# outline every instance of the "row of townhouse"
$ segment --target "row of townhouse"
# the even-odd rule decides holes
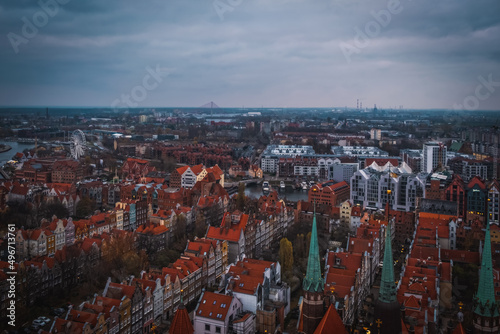
[[[52,182],[57,183],[75,183],[83,179],[87,175],[87,171],[81,162],[69,159],[51,158],[33,158],[19,163],[16,169],[15,179],[31,182],[39,182],[48,183]]]
[[[207,239],[226,241],[228,244],[229,263],[234,263],[240,259],[245,255],[249,257],[260,257],[263,251],[270,249],[273,244],[281,239],[284,235],[289,223],[293,220],[293,214],[284,204],[282,200],[270,207],[267,202],[263,202],[260,214],[251,217],[238,211],[225,213],[220,227],[209,226],[206,235]],[[272,197],[278,196],[274,193]]]
[[[99,262],[101,258],[101,251],[103,244],[109,240],[108,236],[103,236],[102,239],[96,238],[87,238],[82,241],[78,241],[70,245],[65,245],[52,256],[40,255],[42,256],[33,256],[28,260],[22,260],[16,263],[16,270],[17,274],[16,285],[16,305],[23,307],[29,307],[35,304],[39,300],[44,298],[52,294],[62,291],[68,291],[87,279],[92,267],[95,267]],[[5,290],[1,288],[2,294],[0,310],[4,310],[7,306],[8,300],[4,294]],[[0,269],[4,274],[11,271],[7,262],[0,262]],[[8,284],[5,277],[0,283],[3,287]]]
[[[142,271],[140,280],[134,279],[143,286],[150,286],[152,292],[154,317],[155,321],[172,317],[182,301],[188,303],[195,300],[201,295],[204,288],[209,287],[216,287],[219,279],[226,268],[227,264],[227,243],[212,240],[202,239],[198,239],[188,242],[183,255],[168,267],[157,269],[152,269],[148,272]]]
[[[255,326],[257,331],[273,333],[279,328],[283,331],[285,318],[290,310],[290,287],[281,280],[281,267],[279,262],[274,262],[259,260],[249,258],[245,258],[233,265],[229,266],[221,281],[219,289],[227,294],[238,298],[242,302],[242,312],[251,312],[255,317]]]
[[[384,233],[387,222],[371,220],[367,223],[364,223],[357,228],[355,236],[349,238],[347,249],[344,251],[339,250],[335,251],[327,251],[325,259],[324,294],[337,310],[342,319],[343,323],[348,327],[353,326],[355,319],[359,318],[359,313],[363,311],[363,303],[365,299],[370,292],[370,289],[375,280],[384,244],[384,239],[379,236]]]
[[[224,172],[220,169],[218,165],[208,168],[201,164],[193,166],[186,166],[180,167],[175,170],[171,173],[170,180],[170,187],[177,188],[183,188],[192,189],[197,182],[204,180],[208,181],[212,180],[224,187]]]
[[[80,199],[74,184],[66,183],[54,183],[32,182],[6,181],[0,184],[1,192],[0,204],[3,206],[7,203],[21,203],[44,204],[61,203],[67,210],[70,215],[74,215],[76,212],[76,207]]]
[[[410,251],[405,260],[399,279],[397,277],[397,299],[404,310],[403,319],[405,323],[412,324],[416,332],[431,332],[438,329],[441,310],[452,308],[452,276],[453,262],[457,259],[461,262],[468,262],[461,260],[458,251],[447,251],[445,256],[441,258],[442,251],[440,239],[445,231],[454,226],[454,217],[450,216],[422,213],[418,217],[415,230],[410,247]],[[467,252],[467,259],[472,259],[473,262],[479,263],[479,253]]]
[[[181,328],[189,329],[186,333],[195,333],[226,334],[233,333],[242,334],[258,332],[263,333],[272,333],[283,330],[285,318],[290,309],[290,288],[281,281],[281,270],[279,262],[270,262],[246,258],[228,267],[221,280],[220,289],[223,293],[217,293],[205,291],[199,299],[193,317],[193,326],[187,317],[181,321],[177,313],[170,329],[170,333],[175,333]],[[184,312],[184,308],[179,308],[178,313]]]
[[[38,256],[54,256],[56,251],[60,250],[65,246],[71,246],[75,241],[75,224],[71,218],[65,219],[58,219],[55,215],[51,221],[43,220],[40,228],[32,230],[17,229],[16,234],[16,260],[19,261]]]
[[[468,223],[478,218],[484,225],[486,220],[486,216],[489,215],[490,222],[498,224],[500,220],[500,185],[497,180],[485,181],[478,176],[474,176],[467,182],[462,179],[458,174],[451,174],[445,172],[441,173],[435,173],[431,175],[427,183],[426,195],[425,199],[439,200],[454,203],[454,212],[452,214],[462,219]]]
[[[164,158],[171,157],[175,158],[178,164],[185,164],[192,165],[203,164],[207,166],[213,166],[217,165],[221,167],[222,170],[227,171],[231,165],[232,161],[233,149],[226,145],[188,144],[190,145],[166,146],[156,146],[153,154],[159,158]]]
[[[172,318],[181,303],[196,300],[207,286],[208,282],[215,287],[215,280],[225,271],[227,264],[227,247],[226,243],[202,239],[197,239],[187,245],[185,253],[169,267],[160,270],[142,271],[139,278],[131,277],[123,282],[115,283],[109,278],[101,295],[96,294],[92,300],[84,302],[53,322],[49,332],[54,333],[66,328],[92,333],[149,333],[154,331],[155,327],[165,319]],[[209,265],[214,271],[209,271]]]

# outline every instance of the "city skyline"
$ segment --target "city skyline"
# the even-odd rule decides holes
[[[1,4],[0,55],[4,75],[0,79],[0,99],[2,106],[101,107],[196,107],[213,100],[221,107],[317,108],[355,107],[358,99],[366,107],[428,109],[498,110],[500,104],[499,19],[496,14],[500,8],[498,1],[460,2],[337,0],[311,3],[299,0],[268,3],[261,1],[153,1],[146,5],[128,1],[106,3],[47,0],[36,3],[25,1]]]

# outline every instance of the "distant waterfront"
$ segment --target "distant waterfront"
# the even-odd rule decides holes
[[[21,152],[27,149],[34,147],[34,145],[32,144],[24,144],[16,142],[0,142],[0,144],[9,145],[12,149],[5,152],[0,153],[0,166],[2,166],[7,162],[12,159],[12,158],[16,153]]]
[[[278,190],[278,194],[280,198],[285,198],[290,201],[307,200],[308,195],[307,191],[301,190],[295,190],[291,188],[287,187],[285,191],[281,191],[277,189],[274,190]],[[245,189],[245,195],[249,196],[253,198],[258,198],[263,195],[262,189],[262,185],[247,185]]]

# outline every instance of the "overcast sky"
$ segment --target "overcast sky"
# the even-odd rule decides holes
[[[121,106],[133,102],[139,107],[165,106],[196,107],[212,101],[222,107],[310,107],[356,106],[356,99],[360,99],[364,106],[419,108],[450,108],[464,103],[471,109],[500,109],[500,0],[295,0],[62,0],[56,13],[45,14],[36,0],[0,0],[0,106]],[[373,13],[380,13],[377,21]],[[157,70],[155,77],[148,74]]]

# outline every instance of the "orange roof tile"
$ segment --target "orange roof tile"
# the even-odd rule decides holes
[[[409,308],[414,309],[420,310],[421,306],[419,302],[415,296],[414,295],[410,295],[410,296],[404,303],[405,307]]]
[[[194,333],[194,329],[190,320],[189,315],[184,305],[185,304],[180,304],[176,312],[169,329],[169,334],[190,334]]]
[[[195,312],[195,317],[202,317],[209,318],[217,320],[224,321],[228,312],[230,306],[233,300],[233,297],[216,293],[205,291],[201,298],[197,308]]]
[[[333,332],[341,334],[347,334],[347,330],[346,330],[342,320],[335,309],[333,305],[334,304],[330,304],[329,308],[318,325],[313,334],[328,334]]]

